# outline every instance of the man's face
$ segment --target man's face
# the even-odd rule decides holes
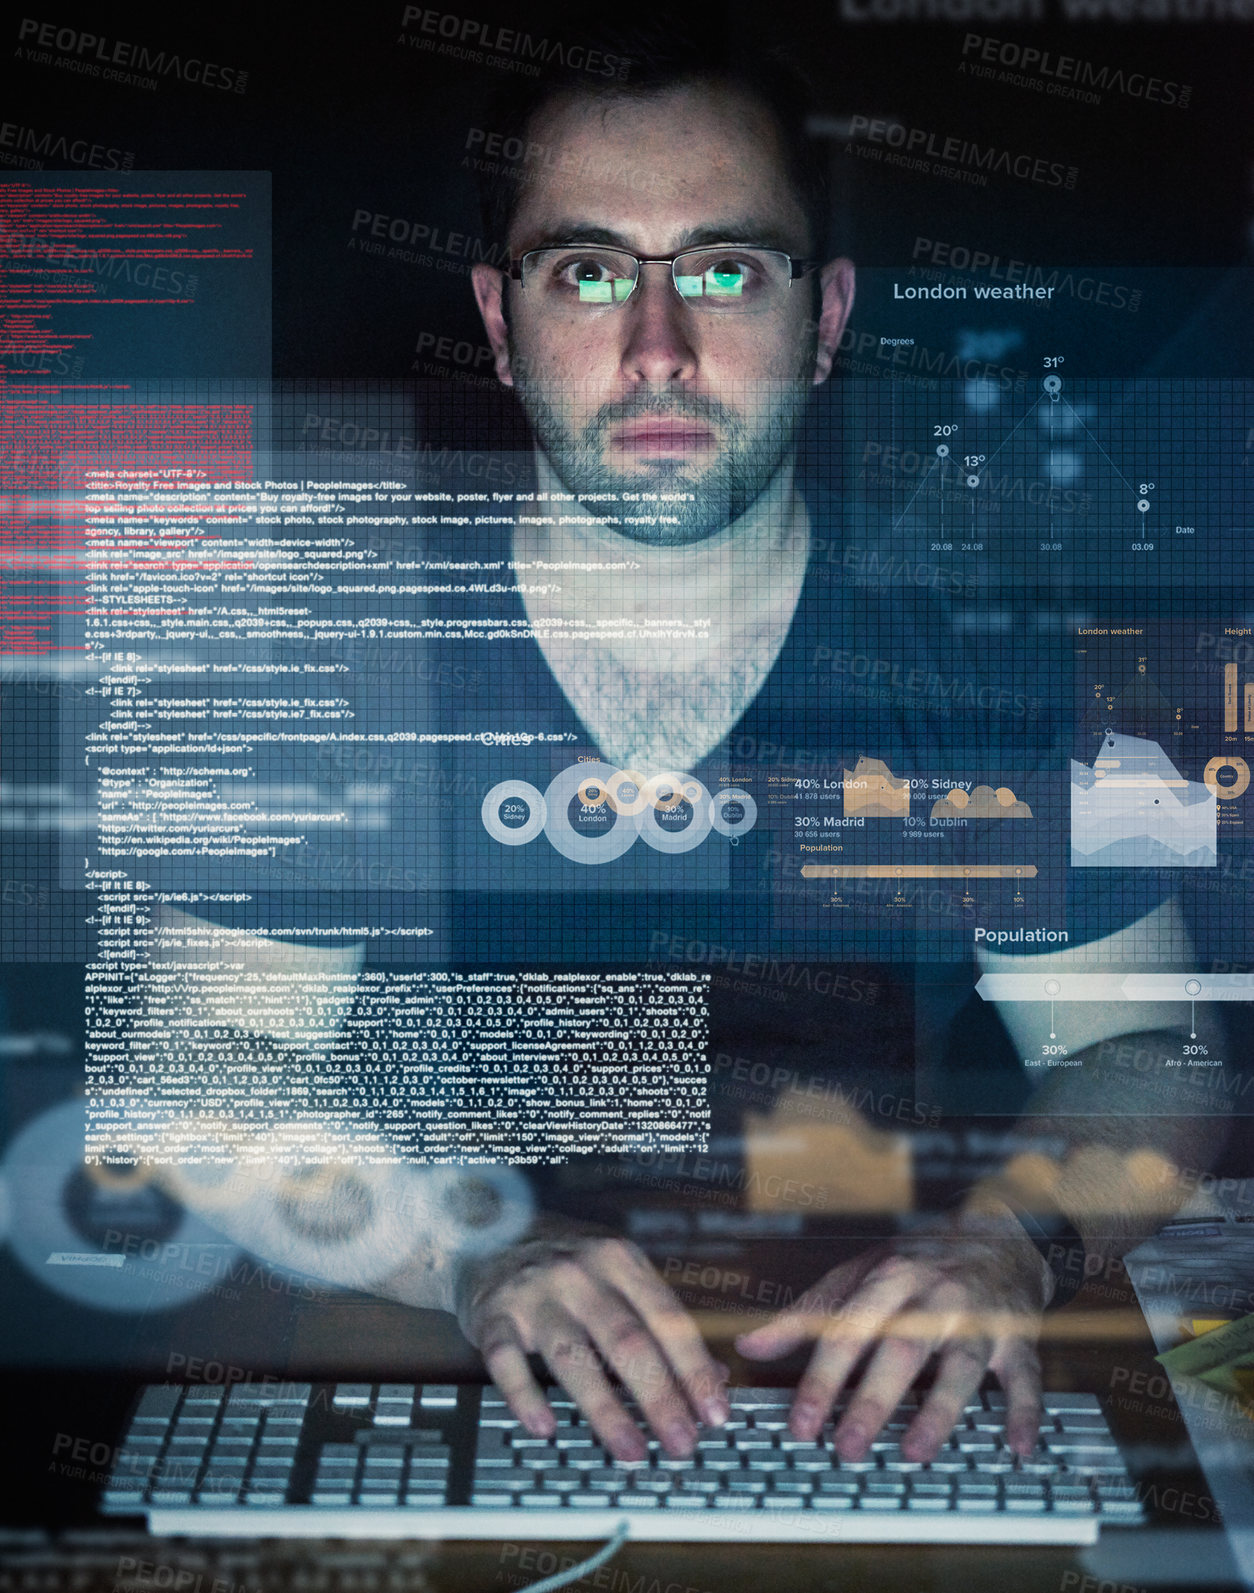
[[[542,448],[567,490],[575,494],[654,492],[692,493],[695,501],[645,506],[677,518],[678,524],[616,528],[644,543],[676,545],[700,541],[723,529],[752,506],[789,456],[810,387],[825,376],[852,300],[852,266],[837,260],[822,271],[822,312],[811,277],[785,284],[762,305],[739,309],[681,298],[667,265],[644,264],[633,292],[620,303],[586,302],[576,293],[553,294],[534,282],[508,283],[490,266],[475,267],[475,287],[502,381],[515,386]],[[770,116],[756,101],[727,87],[693,85],[636,99],[613,95],[570,97],[550,103],[528,129],[528,140],[547,151],[523,189],[508,240],[512,258],[547,244],[617,245],[647,258],[707,243],[755,244],[804,258],[810,249],[805,217],[787,176]]]

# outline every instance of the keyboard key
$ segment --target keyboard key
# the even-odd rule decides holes
[[[904,1496],[894,1494],[864,1494],[856,1500],[857,1508],[868,1511],[885,1510],[897,1511],[904,1506]]]
[[[515,1498],[511,1493],[505,1492],[475,1491],[471,1497],[472,1506],[485,1507],[512,1507]],[[443,1502],[438,1496],[433,1496],[437,1504]],[[407,1499],[406,1503],[415,1503],[415,1500]],[[550,1504],[554,1501],[544,1501]]]
[[[576,1509],[608,1508],[612,1503],[609,1493],[577,1492],[567,1495],[569,1507]]]
[[[372,1391],[370,1384],[338,1384],[332,1399],[332,1406],[338,1408],[364,1407],[369,1405]]]
[[[785,1511],[802,1510],[805,1506],[805,1502],[802,1498],[790,1495],[766,1494],[761,1501],[761,1508],[770,1511]]]
[[[1100,1404],[1096,1395],[1091,1393],[1060,1394],[1052,1391],[1043,1395],[1042,1404],[1045,1411],[1052,1415],[1069,1415],[1073,1414],[1100,1413]]]
[[[816,1494],[811,1500],[810,1505],[812,1509],[831,1512],[836,1511],[847,1511],[855,1509],[855,1501],[852,1497],[836,1494]]]
[[[440,1385],[430,1384],[423,1387],[420,1399],[421,1408],[425,1410],[444,1409],[456,1409],[458,1390],[457,1385]]]
[[[168,1418],[173,1415],[178,1406],[181,1389],[174,1385],[154,1385],[145,1389],[135,1412],[137,1417],[157,1417]]]
[[[1143,1508],[1140,1500],[1100,1499],[1097,1505],[1097,1512],[1101,1518],[1115,1520],[1139,1520],[1143,1513]]]
[[[761,1494],[766,1492],[768,1488],[768,1479],[763,1476],[756,1476],[752,1474],[743,1474],[727,1478],[725,1482],[726,1491],[736,1494]]]
[[[773,1477],[772,1482],[773,1492],[778,1493],[809,1495],[814,1491],[814,1483],[809,1477],[784,1474]]]
[[[427,1491],[411,1491],[406,1493],[404,1502],[408,1507],[427,1508],[440,1508],[446,1503],[446,1495],[440,1491],[425,1490]],[[508,1494],[504,1497],[512,1500],[512,1496]]]
[[[754,1509],[758,1507],[758,1499],[753,1495],[723,1493],[712,1497],[711,1504],[716,1509],[745,1511]]]
[[[733,1410],[770,1409],[774,1407],[791,1405],[794,1391],[787,1389],[742,1389],[729,1390],[728,1403]]]
[[[618,1494],[617,1507],[621,1509],[655,1509],[660,1508],[661,1502],[657,1496],[649,1493],[633,1491],[629,1491]]]
[[[674,1492],[663,1497],[662,1501],[664,1505],[672,1509],[701,1509],[708,1508],[710,1502],[704,1495]]]
[[[910,1511],[923,1512],[948,1512],[951,1508],[951,1499],[947,1496],[922,1495],[912,1494],[906,1498],[906,1509]]]
[[[545,1473],[541,1480],[541,1489],[555,1493],[584,1491],[584,1479],[578,1475],[572,1475],[562,1472]]]
[[[1130,1481],[1110,1481],[1103,1479],[1096,1483],[1095,1490],[1097,1497],[1102,1500],[1111,1499],[1134,1499],[1139,1497],[1136,1486]]]

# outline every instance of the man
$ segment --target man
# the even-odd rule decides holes
[[[709,52],[665,27],[665,48],[615,47],[633,62],[628,85],[583,77],[538,83],[506,132],[543,156],[488,196],[491,227],[508,246],[509,268],[476,265],[473,283],[501,382],[515,390],[537,439],[536,489],[571,512],[522,514],[503,539],[473,532],[477,559],[561,567],[562,581],[529,582],[502,599],[501,640],[442,643],[454,679],[491,672],[511,717],[487,721],[480,701],[446,702],[448,742],[469,760],[449,790],[484,791],[505,767],[541,778],[554,744],[577,742],[621,768],[709,778],[734,741],[876,751],[898,767],[926,768],[929,728],[912,707],[840,697],[807,680],[803,665],[813,648],[877,632],[879,648],[926,646],[938,620],[830,583],[814,554],[834,507],[803,489],[797,447],[809,397],[827,377],[854,298],[854,267],[843,257],[822,261],[823,194],[808,165],[795,82],[771,67]],[[860,1365],[863,1372],[834,1431],[837,1453],[858,1460],[933,1355],[936,1375],[900,1445],[908,1460],[932,1458],[987,1370],[1005,1389],[1007,1442],[1022,1455],[1035,1448],[1039,1422],[1038,1318],[1045,1305],[1081,1277],[1079,1247],[1099,1260],[1123,1252],[1156,1227],[1186,1193],[1175,1169],[1204,1169],[1220,1148],[1220,1120],[1198,1115],[1179,1067],[1181,1035],[1158,1029],[1159,1008],[1127,1005],[1060,1012],[1083,1065],[1055,1075],[1028,1106],[1028,1129],[1061,1145],[1058,1158],[1020,1156],[970,1191],[957,1211],[829,1267],[794,1305],[736,1342],[742,1357],[767,1361],[816,1342],[789,1416],[797,1438],[818,1436]],[[726,1421],[725,1374],[677,1298],[636,1245],[550,1211],[505,1248],[467,1258],[448,1225],[420,1211],[386,1263],[333,1276],[409,1304],[453,1311],[522,1422],[537,1436],[554,1432],[554,1415],[527,1361],[539,1354],[619,1460],[642,1460],[647,1441],[610,1382],[614,1373],[670,1455],[691,1453],[701,1424]],[[753,837],[722,861],[734,888],[710,894],[698,853],[648,855],[589,907],[597,872],[560,858],[548,889],[523,847],[492,850],[474,803],[460,805],[448,856],[457,879],[482,874],[492,895],[466,894],[453,911],[460,965],[566,962],[639,968],[659,918],[685,936],[703,912],[729,945],[816,943],[830,962],[831,921],[789,920],[789,899],[754,896]],[[914,1083],[916,1032],[947,1029],[954,1010],[917,1026],[900,977],[876,1004],[877,1025],[856,1027],[868,1009],[770,1008],[720,992],[711,1003],[711,1052],[770,1058],[772,1076],[898,1077],[896,1100]],[[1108,933],[1096,965],[1146,965],[1148,946],[1185,943],[1175,907],[1167,900]],[[1045,1003],[1002,1007],[1019,1058],[1043,1054]],[[248,1197],[213,1214],[230,1236],[280,1262]],[[546,741],[523,751],[484,751],[487,728],[546,725]],[[262,1022],[243,999],[215,1010],[214,1023],[254,1031]],[[1150,1069],[1121,1068],[1114,1040],[1133,1032]],[[335,1233],[336,1212],[316,1210],[304,1226]],[[997,727],[1025,755],[1025,726]],[[484,600],[454,599],[482,623]],[[1052,960],[1017,959],[1045,976]]]
[[[538,647],[590,744],[621,768],[693,771],[760,696],[797,615],[815,530],[796,479],[795,445],[810,390],[828,377],[855,294],[850,260],[817,260],[821,208],[784,78],[727,55],[717,61],[670,29],[660,54],[620,46],[634,63],[626,85],[588,78],[541,86],[505,130],[544,156],[487,197],[511,266],[475,265],[474,289],[501,383],[513,388],[537,438],[537,486],[573,493],[586,524],[519,524],[513,557],[577,566],[628,547],[634,567],[616,578],[565,576],[561,593],[523,597]],[[863,1357],[864,1374],[835,1430],[835,1449],[846,1460],[860,1459],[928,1359],[938,1356],[935,1381],[900,1444],[907,1459],[931,1459],[988,1369],[1005,1388],[1007,1442],[1022,1455],[1035,1447],[1040,1410],[1034,1323],[1058,1285],[1044,1240],[1072,1222],[1093,1254],[1118,1254],[1152,1230],[1182,1195],[1174,1168],[1205,1165],[1217,1137],[1194,1119],[1074,1118],[1064,1114],[1145,1113],[1126,1075],[1102,1070],[1103,1042],[1135,1029],[1152,1051],[1178,1051],[1179,1035],[1156,1033],[1156,1010],[1132,1008],[1088,1022],[1086,1065],[1056,1079],[1033,1105],[1033,1127],[1057,1134],[1069,1150],[1052,1169],[1017,1166],[971,1191],[961,1210],[927,1234],[885,1243],[827,1272],[800,1302],[736,1343],[742,1356],[768,1360],[818,1340],[789,1415],[796,1436],[815,1438]],[[454,1286],[459,1319],[518,1416],[534,1434],[552,1433],[555,1419],[526,1359],[537,1353],[580,1405],[610,1451],[625,1462],[644,1457],[646,1440],[613,1390],[606,1368],[617,1374],[670,1454],[690,1453],[700,1424],[728,1418],[722,1375],[681,1305],[634,1245],[551,1220],[517,1246],[463,1269]],[[564,639],[574,619],[649,614],[682,626],[694,613],[712,617],[708,629],[657,650],[627,628],[615,641]],[[1137,962],[1143,936],[1174,921],[1165,903],[1149,924],[1127,928],[1107,949],[1109,960]],[[671,492],[671,515],[626,521],[625,493]],[[1004,1015],[1020,1045],[1039,1043],[1034,1008]],[[397,1297],[429,1300],[411,1276]],[[1033,1205],[1055,1215],[1047,1231],[1032,1219]]]

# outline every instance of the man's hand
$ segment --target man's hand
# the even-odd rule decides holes
[[[1039,1255],[1014,1220],[977,1226],[958,1220],[947,1232],[909,1237],[880,1245],[828,1273],[789,1310],[735,1342],[739,1352],[750,1359],[775,1359],[814,1339],[818,1344],[799,1386],[789,1420],[796,1437],[816,1439],[857,1362],[875,1345],[833,1441],[842,1460],[860,1459],[933,1353],[940,1356],[934,1383],[901,1441],[902,1454],[910,1460],[933,1460],[990,1368],[1007,1395],[1006,1430],[1008,1445],[1025,1457],[1036,1448],[1040,1416],[1040,1371],[1035,1342],[1047,1288]]]
[[[629,1241],[570,1231],[550,1220],[545,1231],[464,1269],[457,1290],[458,1319],[514,1412],[534,1436],[552,1436],[556,1419],[526,1360],[537,1352],[586,1416],[603,1444],[621,1461],[639,1461],[647,1455],[646,1441],[612,1388],[603,1366],[609,1366],[637,1401],[644,1416],[671,1456],[691,1455],[697,1436],[696,1420],[720,1426],[730,1412],[721,1388],[728,1371],[711,1358],[691,1317],[640,1250]]]

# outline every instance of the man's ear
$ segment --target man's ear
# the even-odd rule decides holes
[[[820,276],[821,302],[818,326],[814,381],[818,385],[829,377],[842,334],[853,305],[855,293],[855,268],[852,261],[844,257],[839,257],[828,262],[822,269]]]
[[[514,386],[510,363],[507,327],[503,309],[503,297],[506,280],[503,271],[485,262],[477,262],[472,267],[472,284],[478,306],[494,357],[495,372],[502,385]]]

